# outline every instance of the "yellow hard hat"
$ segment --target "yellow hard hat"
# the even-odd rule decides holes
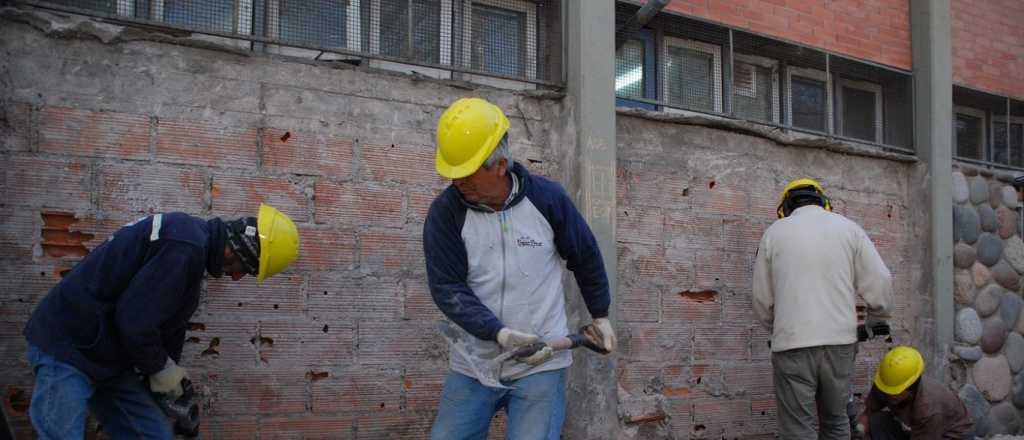
[[[792,181],[788,183],[780,195],[780,202],[777,211],[778,218],[784,218],[787,214],[784,210],[784,206],[793,191],[805,189],[809,188],[821,196],[823,203],[823,207],[828,211],[832,211],[832,207],[830,201],[826,195],[822,186],[815,180],[808,178],[800,178]]]
[[[889,395],[898,395],[916,382],[924,370],[924,361],[922,356],[916,349],[906,346],[897,346],[888,352],[884,357],[874,377],[874,385],[882,392]]]
[[[286,215],[269,205],[261,204],[259,209],[257,221],[257,231],[259,235],[260,250],[259,255],[259,267],[256,282],[261,283],[266,278],[281,272],[297,259],[299,248],[299,239],[297,229],[293,221]]]
[[[451,179],[459,179],[470,175],[477,171],[497,146],[509,128],[509,121],[500,108],[481,98],[464,98],[453,102],[442,115],[438,122],[436,137],[437,148],[436,157],[436,169],[441,176]]]

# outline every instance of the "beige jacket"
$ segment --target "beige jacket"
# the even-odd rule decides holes
[[[867,234],[855,223],[838,214],[829,212],[818,206],[811,205],[798,208],[789,217],[775,221],[762,236],[755,263],[753,282],[753,307],[757,319],[772,332],[772,351],[776,352],[805,347],[857,343],[856,294],[863,298],[872,317],[887,318],[889,314],[893,297],[891,275]]]

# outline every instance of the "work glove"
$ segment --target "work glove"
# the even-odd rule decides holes
[[[585,336],[597,345],[609,353],[615,350],[617,339],[611,324],[607,318],[598,318],[593,321],[591,325],[584,327]]]
[[[162,394],[170,396],[172,401],[175,400],[183,394],[182,379],[188,376],[186,370],[176,364],[172,359],[168,358],[163,369],[156,373],[149,376],[149,385],[150,389],[153,393]]]
[[[532,365],[538,365],[550,359],[553,354],[553,349],[549,345],[545,345],[544,347],[537,351],[533,354],[524,358],[518,359],[522,362]]]
[[[537,341],[539,338],[536,334],[527,333],[503,327],[497,334],[497,341],[503,350],[510,351],[517,347],[530,344]]]
[[[869,340],[875,337],[874,331],[875,325],[882,325],[886,324],[886,320],[884,318],[878,317],[868,312],[865,317],[865,330]]]

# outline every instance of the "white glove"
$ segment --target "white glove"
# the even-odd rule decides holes
[[[537,335],[514,330],[504,327],[497,333],[497,341],[503,350],[508,351],[520,346],[530,344],[537,341],[539,338]]]
[[[549,359],[550,359],[553,353],[553,349],[550,346],[546,345],[544,347],[533,354],[527,357],[520,359],[520,361],[531,365],[537,365],[547,361]]]
[[[149,386],[151,391],[158,394],[164,394],[170,396],[174,401],[184,393],[181,384],[182,379],[188,376],[186,370],[176,364],[172,359],[168,358],[163,369],[156,373],[149,376]]]
[[[613,352],[616,348],[617,340],[615,333],[608,318],[598,318],[593,321],[592,324],[599,334],[599,341],[597,341],[603,348],[609,352]]]

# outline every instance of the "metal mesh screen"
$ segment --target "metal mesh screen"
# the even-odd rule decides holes
[[[862,142],[867,142],[906,151],[912,148],[912,79],[908,73],[834,55],[818,50],[684,16],[662,12],[649,22],[643,31],[626,34],[630,29],[624,26],[639,9],[637,5],[618,3],[617,8],[617,39],[626,41],[616,52],[616,96],[620,98],[620,105],[637,105],[649,108],[678,109],[717,114]],[[653,86],[643,86],[652,75],[658,79]]]
[[[545,84],[558,85],[562,82],[561,0],[56,0],[24,2],[36,5],[134,22],[141,22],[254,42],[252,49],[296,56],[321,57],[327,52],[355,59],[366,57]]]
[[[1011,165],[1011,150],[1008,138],[1007,117],[1009,100],[1003,97],[954,85],[953,96],[953,128],[954,156],[962,160],[988,162],[1004,165]]]

